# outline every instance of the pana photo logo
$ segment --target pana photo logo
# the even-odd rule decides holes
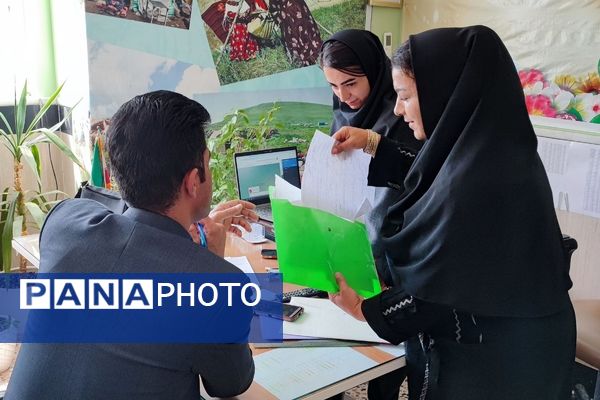
[[[54,279],[21,279],[19,292],[20,298],[20,308],[25,310],[30,309],[48,310],[53,309],[155,309],[169,303],[169,306],[186,307],[211,307],[217,304],[231,307],[240,302],[246,306],[253,307],[261,301],[261,288],[256,284],[251,282],[243,284],[239,282],[179,282],[175,283],[160,281],[153,279]],[[233,296],[240,296],[239,301]]]

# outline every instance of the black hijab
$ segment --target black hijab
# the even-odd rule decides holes
[[[384,244],[395,283],[417,298],[480,315],[530,317],[548,315],[558,311],[567,304],[567,290],[570,286],[561,243],[561,233],[555,214],[549,182],[536,150],[537,140],[528,116],[519,79],[511,57],[496,33],[487,27],[476,26],[464,28],[446,28],[427,31],[410,37],[409,42],[423,123],[428,139],[407,174],[403,198],[390,209],[382,230]]]
[[[367,77],[370,85],[370,93],[364,105],[359,110],[353,110],[344,103],[340,102],[337,96],[333,95],[333,112],[334,119],[331,130],[332,134],[344,126],[349,126],[373,130],[378,133],[392,138],[415,153],[421,148],[422,143],[415,139],[412,131],[401,117],[395,116],[393,112],[396,98],[391,75],[391,64],[378,37],[371,32],[362,30],[344,30],[333,35],[324,44],[331,41],[338,41],[344,44],[354,53]],[[380,232],[388,207],[399,200],[401,192],[394,189],[377,187],[375,191],[375,197],[372,211],[367,214],[365,222],[371,243],[374,259],[379,276],[387,285],[391,285],[391,280],[388,264],[385,258]]]
[[[372,130],[383,135],[393,137],[398,141],[416,152],[422,146],[414,137],[410,129],[403,119],[395,116],[393,112],[396,99],[396,94],[394,90],[391,75],[391,64],[378,37],[370,31],[351,29],[338,32],[331,36],[324,44],[331,41],[338,41],[344,44],[353,51],[368,79],[370,87],[370,92],[368,98],[360,109],[356,110],[351,109],[347,104],[340,102],[337,96],[333,95],[333,121],[331,129],[332,134],[344,126],[349,126]]]

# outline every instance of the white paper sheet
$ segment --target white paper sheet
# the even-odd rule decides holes
[[[326,348],[317,347],[315,348],[282,348],[269,351],[254,357],[256,369],[254,380],[277,398],[282,400],[293,399],[327,386],[368,369],[378,364],[366,356],[350,348],[342,347]]]
[[[299,319],[293,322],[284,321],[283,326],[283,330],[284,334],[324,338],[338,339],[356,341],[363,341],[379,343],[387,343],[386,341],[378,337],[366,322],[358,321],[343,311],[328,299],[303,298],[293,297],[290,302],[290,304],[304,307],[304,313]]]
[[[538,152],[546,170],[552,188],[554,204],[556,208],[600,218],[600,145],[568,141],[542,137],[538,137]]]
[[[292,203],[297,203],[301,201],[301,189],[300,189],[286,181],[286,180],[277,175],[275,177],[275,190],[274,197],[278,199],[282,199],[290,201]]]
[[[307,155],[302,184],[302,205],[324,210],[350,220],[354,220],[370,210],[370,206],[366,208],[362,207],[365,199],[370,197],[367,182],[368,169],[371,157],[360,150],[349,151],[338,155],[331,155],[331,149],[335,140],[331,137],[317,130],[311,142]]]
[[[567,173],[567,163],[569,147],[570,142],[560,140],[538,137],[538,153],[543,163],[551,185],[553,193],[553,198],[555,207],[561,209],[569,209],[567,194],[569,190],[569,182]]]
[[[241,271],[247,274],[254,274],[254,271],[246,256],[241,256],[239,257],[225,257],[225,260],[239,268]]]
[[[588,215],[600,218],[600,146],[574,142],[570,144],[569,165],[569,173],[573,175],[574,180],[573,185],[574,190],[569,191],[568,193],[571,204],[571,211],[579,212]]]
[[[225,260],[238,267],[241,271],[249,276],[250,281],[260,286],[260,283],[256,275],[256,273],[253,269],[246,256],[239,256],[237,257],[225,257]],[[266,290],[262,290],[261,293],[264,300],[272,301],[276,301],[278,297],[276,293]]]

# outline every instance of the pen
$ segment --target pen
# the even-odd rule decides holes
[[[205,248],[207,247],[207,240],[206,235],[204,231],[204,227],[202,223],[197,223],[198,235],[199,233],[200,241],[200,245]]]

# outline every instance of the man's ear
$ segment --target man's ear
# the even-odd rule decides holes
[[[182,188],[188,196],[194,198],[198,196],[199,190],[199,176],[197,168],[193,168],[185,175],[182,184]]]

